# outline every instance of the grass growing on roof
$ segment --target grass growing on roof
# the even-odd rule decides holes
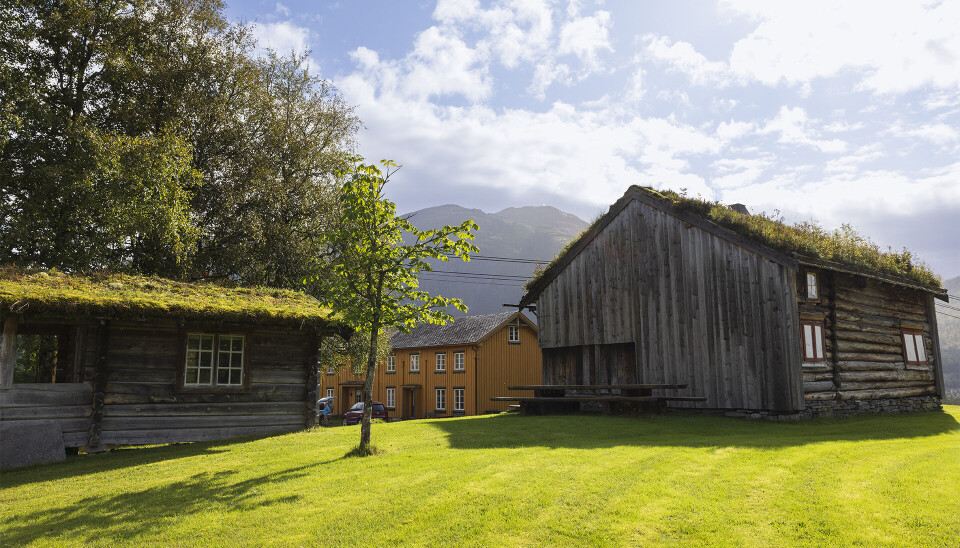
[[[803,222],[791,225],[762,213],[747,215],[739,213],[720,203],[684,196],[668,190],[658,191],[644,187],[635,186],[630,189],[665,200],[678,209],[696,214],[734,232],[779,251],[797,256],[834,262],[853,267],[900,277],[925,286],[940,287],[942,279],[908,250],[895,251],[891,249],[883,250],[868,238],[859,234],[848,223],[833,231],[826,230],[812,222]],[[542,276],[546,269],[536,274],[527,284],[528,291]],[[582,233],[557,255],[557,259],[581,237]]]
[[[138,319],[144,317],[168,317],[197,320],[211,318],[220,320],[254,323],[271,323],[319,325],[330,317],[330,310],[321,306],[318,300],[301,292],[268,288],[247,288],[210,284],[189,284],[161,278],[102,272],[89,275],[69,275],[55,271],[32,271],[5,267],[0,270],[0,302],[5,310],[34,314],[68,315],[75,314],[123,319]]]
[[[321,429],[257,440],[119,450],[102,456],[69,458],[67,462],[4,473],[0,485],[0,537],[10,546],[140,546],[144,545],[319,546],[461,545],[466,546],[660,546],[949,546],[960,537],[960,407],[946,407],[946,411],[792,423],[774,423],[678,414],[632,418],[577,415],[532,417],[498,416],[413,421],[376,425],[379,455],[366,458],[343,458],[356,442],[356,427]]]

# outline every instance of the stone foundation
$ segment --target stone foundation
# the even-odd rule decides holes
[[[851,399],[838,401],[834,400],[812,401],[807,401],[805,410],[800,414],[801,418],[830,417],[877,413],[903,413],[917,411],[926,411],[941,410],[941,398],[934,396],[918,396],[898,398],[862,400]]]

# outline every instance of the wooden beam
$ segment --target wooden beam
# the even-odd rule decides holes
[[[3,332],[2,347],[0,347],[0,389],[6,390],[12,388],[13,382],[16,359],[16,344],[18,320],[17,316],[10,314],[5,320],[3,326]]]
[[[927,314],[929,326],[929,331],[931,339],[934,362],[936,390],[936,395],[943,398],[945,393],[942,362],[935,304],[933,295],[928,294],[926,298]]]
[[[107,380],[109,332],[109,325],[106,320],[102,320],[98,330],[97,357],[93,382],[92,412],[86,447],[86,453],[102,452],[108,450],[101,442],[101,436]]]

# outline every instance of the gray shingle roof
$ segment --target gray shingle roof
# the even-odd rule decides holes
[[[482,339],[499,325],[512,316],[515,312],[506,311],[492,314],[462,317],[457,318],[452,322],[445,325],[427,324],[417,326],[409,334],[398,333],[391,338],[391,346],[396,349],[454,345],[475,343]]]

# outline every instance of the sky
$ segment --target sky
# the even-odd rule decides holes
[[[282,53],[310,51],[310,69],[335,85],[363,120],[358,151],[369,160],[392,159],[403,166],[387,187],[400,212],[451,203],[491,212],[524,205],[550,205],[592,221],[634,184],[677,191],[724,203],[738,203],[788,222],[813,221],[830,230],[846,223],[884,247],[907,248],[945,278],[960,275],[960,2],[763,1],[747,0],[660,2],[571,0],[307,1],[227,0],[226,16],[252,26],[260,44]]]

